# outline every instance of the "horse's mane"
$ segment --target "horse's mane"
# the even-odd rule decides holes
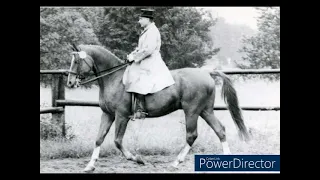
[[[107,59],[112,61],[110,61],[110,63],[114,62],[112,60],[114,60],[115,60],[121,63],[124,63],[124,61],[119,58],[109,50],[106,48],[102,46],[98,45],[88,45],[82,44],[78,46],[82,49],[80,50],[85,50],[90,56],[101,59]]]

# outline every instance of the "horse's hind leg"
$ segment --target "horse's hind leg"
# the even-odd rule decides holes
[[[200,115],[207,123],[215,132],[220,140],[221,144],[222,142],[223,153],[227,155],[227,154],[231,154],[228,143],[227,144],[226,137],[226,133],[224,125],[220,122],[214,114],[213,109],[214,108],[208,108],[210,109],[205,109]]]
[[[192,146],[194,142],[198,136],[197,129],[197,121],[199,116],[198,114],[195,114],[191,115],[186,115],[186,143],[183,149],[182,149],[177,157],[177,158],[171,165],[176,168],[177,168],[178,165],[183,162],[185,158]]]
[[[104,140],[114,120],[114,116],[113,116],[109,114],[103,113],[101,117],[101,121],[99,131],[96,139],[95,146],[92,156],[90,161],[84,170],[85,172],[89,172],[94,171],[95,167],[94,165],[95,163],[98,159],[100,151],[100,147]]]
[[[130,152],[122,145],[122,141],[126,130],[127,124],[129,120],[128,116],[118,114],[116,115],[115,130],[115,139],[114,141],[116,146],[122,153],[126,158],[127,160],[131,160],[136,162],[140,164],[144,164],[144,163],[140,156],[136,155],[136,156],[134,155]]]

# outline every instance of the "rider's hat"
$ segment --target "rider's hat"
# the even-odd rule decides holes
[[[152,19],[154,18],[153,14],[154,10],[150,9],[141,9],[141,13],[142,12],[140,16],[140,17],[144,17]]]

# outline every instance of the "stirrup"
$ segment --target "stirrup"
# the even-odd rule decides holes
[[[144,112],[140,110],[138,110],[138,111],[134,113],[134,114],[129,116],[130,120],[135,121],[137,119],[141,120],[145,119],[148,114],[149,113]]]

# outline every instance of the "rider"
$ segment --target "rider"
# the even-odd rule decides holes
[[[127,56],[128,61],[133,63],[126,68],[123,78],[123,82],[125,86],[126,91],[134,94],[137,101],[134,115],[134,119],[143,119],[147,116],[144,115],[147,114],[145,102],[145,95],[154,93],[159,91],[174,84],[175,82],[168,68],[162,59],[160,52],[161,41],[161,37],[160,33],[153,20],[154,18],[154,10],[146,9],[142,9],[141,14],[138,21],[142,28],[144,28],[139,38],[138,47],[132,52]]]

